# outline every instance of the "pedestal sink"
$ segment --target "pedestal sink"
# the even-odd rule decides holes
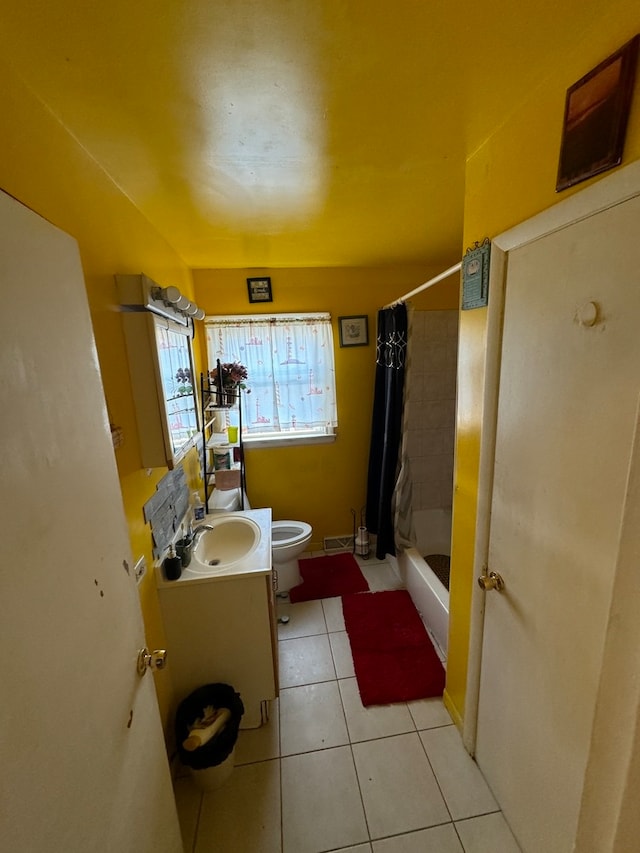
[[[215,518],[208,517],[206,523],[209,528],[199,534],[193,553],[189,571],[210,574],[218,569],[222,572],[250,556],[260,544],[261,530],[259,525],[248,517],[236,514]]]

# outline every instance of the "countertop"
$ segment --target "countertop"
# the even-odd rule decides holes
[[[210,583],[214,581],[227,581],[231,579],[260,575],[266,575],[270,573],[272,564],[271,549],[271,524],[272,514],[270,508],[231,512],[217,512],[208,514],[202,523],[206,524],[228,516],[233,517],[244,516],[253,520],[261,528],[261,537],[257,548],[247,557],[225,568],[211,567],[211,571],[192,571],[191,566],[182,569],[181,578],[171,581],[166,579],[161,565],[155,567],[156,583],[158,588],[166,588],[184,584]]]

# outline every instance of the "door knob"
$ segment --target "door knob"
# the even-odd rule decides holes
[[[162,649],[149,651],[146,647],[138,651],[137,666],[137,672],[142,677],[148,669],[155,670],[161,670],[166,667],[167,651]]]
[[[505,586],[504,580],[500,574],[492,570],[488,575],[484,574],[478,577],[478,583],[481,589],[485,591],[497,590],[498,592],[502,592],[504,590]]]

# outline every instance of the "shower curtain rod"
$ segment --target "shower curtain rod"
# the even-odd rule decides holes
[[[461,269],[462,262],[458,262],[458,263],[414,289],[410,292],[384,306],[384,308],[390,308],[402,302],[448,277]]]

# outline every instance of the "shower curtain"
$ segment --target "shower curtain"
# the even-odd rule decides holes
[[[408,455],[406,451],[406,432],[403,428],[403,416],[408,396],[405,381],[408,368],[408,349],[410,322],[410,314],[406,303],[380,310],[378,314],[376,368],[367,490],[366,517],[368,530],[377,535],[376,557],[383,560],[386,554],[396,555],[396,545],[407,545],[411,543],[411,481],[408,470]]]

